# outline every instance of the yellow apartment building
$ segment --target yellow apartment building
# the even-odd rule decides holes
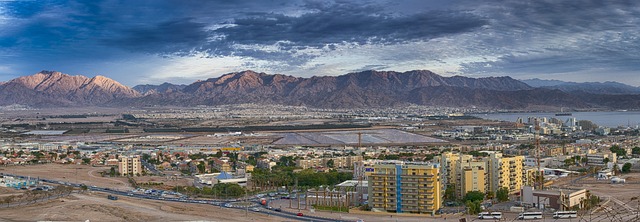
[[[122,156],[119,158],[118,167],[119,174],[123,176],[135,176],[140,175],[142,174],[142,170],[141,161],[140,157],[136,155],[137,156],[125,157],[127,156]]]
[[[441,166],[442,190],[444,191],[449,186],[453,186],[457,198],[463,198],[466,193],[472,191],[479,191],[485,193],[487,188],[487,165],[485,161],[480,159],[476,159],[471,155],[447,152],[442,154],[438,159]]]
[[[440,208],[442,203],[439,164],[420,162],[387,161],[389,162],[380,162],[372,166],[374,172],[369,172],[369,206],[374,209],[391,212],[402,213],[433,214]]]
[[[524,172],[524,156],[507,157],[503,157],[501,153],[491,153],[489,157],[486,159],[489,173],[489,177],[488,181],[489,187],[488,191],[493,191],[491,192],[496,193],[499,188],[504,187],[508,188],[511,193],[519,192],[523,185],[525,178],[523,174]]]

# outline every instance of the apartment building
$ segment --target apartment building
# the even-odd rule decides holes
[[[125,157],[127,156],[122,156],[119,158],[118,169],[120,175],[125,176],[134,176],[141,175],[142,173],[142,169],[140,156],[135,155],[137,156],[133,156]]]
[[[587,160],[587,165],[604,166],[605,162],[609,163],[615,163],[617,162],[617,158],[616,153],[595,153],[591,154],[587,154],[586,156]]]
[[[565,155],[566,152],[564,147],[549,147],[544,150],[546,156],[551,157],[562,155]]]
[[[489,172],[488,185],[488,191],[496,193],[499,188],[504,187],[508,188],[511,193],[519,192],[525,179],[524,175],[524,156],[503,157],[501,153],[491,153],[489,157],[486,159],[487,163],[487,168]]]
[[[320,167],[329,167],[327,163],[330,161],[333,161],[333,165],[332,168],[348,168],[352,167],[354,162],[360,161],[364,160],[362,156],[340,156],[342,157],[322,158],[302,159],[296,160],[296,166],[304,169]]]
[[[353,162],[353,180],[363,180],[367,181],[370,173],[369,172],[373,170],[372,166],[376,163],[372,160],[364,160],[362,161],[357,161]]]
[[[449,186],[453,186],[456,197],[461,198],[468,192],[473,191],[479,191],[485,193],[487,188],[487,165],[484,160],[475,158],[471,155],[447,152],[449,153],[444,153],[436,159],[440,162],[441,169],[442,191],[446,190]]]
[[[232,169],[233,171],[231,164],[227,161],[229,160],[225,160],[217,158],[211,158],[213,164],[212,167],[217,170],[221,172],[232,172]]]
[[[486,193],[486,172],[485,167],[481,166],[463,166],[461,174],[461,184],[460,188],[461,194],[465,194],[472,191],[478,191]]]
[[[523,186],[530,186],[532,187],[538,185],[536,182],[536,177],[542,175],[542,173],[537,173],[539,168],[530,166],[532,167],[525,166],[523,173],[524,178],[523,182]]]
[[[277,163],[268,159],[258,159],[257,162],[257,167],[261,169],[265,169],[270,170],[273,169],[271,168],[277,165]]]
[[[374,209],[399,213],[419,213],[434,214],[441,207],[442,197],[441,198],[440,173],[439,164],[423,162],[413,162],[389,161],[387,162],[379,162],[373,166],[373,171],[369,176],[369,206]]]

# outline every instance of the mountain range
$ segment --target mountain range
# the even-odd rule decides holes
[[[83,76],[74,76],[52,71],[45,71],[29,76],[20,77],[0,84],[0,105],[20,104],[37,107],[110,106],[145,106],[160,105],[183,106],[233,104],[246,103],[300,105],[322,108],[353,108],[398,107],[413,104],[431,106],[460,107],[475,107],[497,109],[524,110],[556,110],[560,107],[579,109],[593,108],[626,109],[637,109],[640,105],[640,91],[633,91],[634,87],[612,82],[581,84],[577,83],[557,82],[550,83],[545,80],[527,80],[521,81],[508,77],[469,78],[460,76],[444,77],[425,70],[416,70],[405,72],[381,71],[365,71],[336,76],[318,76],[307,78],[276,74],[274,75],[249,71],[231,73],[186,85],[166,83],[159,85],[140,85],[130,88],[106,77],[98,76],[91,78]]]
[[[527,80],[520,80],[523,82],[533,87],[536,87],[561,90],[567,92],[587,93],[596,94],[604,94],[608,95],[611,94],[615,95],[632,94],[640,94],[640,87],[636,87],[617,82],[608,81],[606,82],[587,82],[583,83],[569,82],[554,80],[529,79]]]

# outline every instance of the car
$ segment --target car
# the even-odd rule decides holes
[[[303,213],[297,213],[297,216],[303,216]]]
[[[250,209],[255,212],[259,212],[260,210],[261,209],[255,207]]]
[[[275,208],[274,210],[278,212],[279,212],[283,211],[279,208]]]

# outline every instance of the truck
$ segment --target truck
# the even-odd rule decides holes
[[[106,197],[110,200],[118,200],[118,197],[113,195],[109,195]]]

